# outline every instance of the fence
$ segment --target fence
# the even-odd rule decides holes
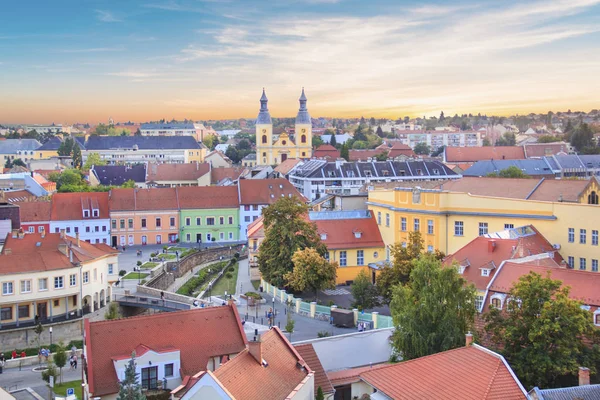
[[[314,318],[329,321],[331,314],[331,310],[336,308],[336,306],[328,307],[330,306],[319,305],[315,302],[309,303],[295,298],[284,290],[282,290],[261,279],[261,284],[264,291],[274,296],[277,301],[284,303],[291,303],[295,308],[296,312]],[[370,313],[360,312],[354,308],[355,323],[362,322],[369,327],[373,329],[394,328],[392,317],[381,315],[377,312]]]

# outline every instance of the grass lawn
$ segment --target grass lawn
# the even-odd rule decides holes
[[[78,379],[77,381],[65,382],[62,384],[55,384],[53,390],[55,394],[66,398],[66,392],[68,388],[74,388],[75,396],[79,399],[83,399],[82,394],[82,385],[81,387],[82,381]]]
[[[255,290],[258,291],[260,286],[260,280],[255,280],[251,281],[251,282]]]
[[[127,280],[142,279],[146,278],[149,274],[146,273],[130,272],[123,276],[122,279]]]
[[[227,278],[227,270],[224,274],[220,279],[213,287],[211,292],[213,296],[217,295],[221,295],[225,293],[226,290],[228,294],[236,293],[236,288],[238,272],[238,268],[239,264],[237,262],[234,266],[234,271],[230,273],[232,274],[232,278]]]
[[[178,257],[174,254],[163,253],[159,255],[156,257],[162,260],[173,260],[177,258]]]
[[[144,269],[152,269],[158,265],[160,263],[152,262],[147,262],[143,264],[142,264],[141,268]]]

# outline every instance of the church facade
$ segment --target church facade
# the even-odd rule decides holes
[[[261,106],[256,123],[256,151],[257,164],[264,165],[277,165],[289,158],[312,158],[312,127],[311,118],[306,107],[307,99],[303,89],[299,100],[300,106],[295,123],[295,132],[292,136],[285,132],[278,135],[273,135],[273,126],[270,114],[267,105],[268,101],[264,89],[260,100]]]

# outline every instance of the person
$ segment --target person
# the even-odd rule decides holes
[[[25,358],[26,356],[26,355],[25,351],[22,351],[20,356],[21,358]]]
[[[359,322],[358,326],[358,330],[359,332],[363,332],[364,328],[364,326],[362,322]]]
[[[77,368],[77,364],[78,362],[77,357],[75,357],[73,358],[74,366],[75,371]]]
[[[74,370],[74,357],[72,355],[69,357],[70,369],[70,370]]]
[[[122,246],[122,250],[124,253],[126,249],[124,245]]]
[[[193,302],[193,306],[196,307],[198,307],[198,301],[196,298]]]
[[[17,358],[17,354],[16,350],[13,350],[12,355],[12,359],[16,359]]]
[[[161,291],[160,294],[161,299],[164,305],[165,301],[165,296],[163,291]]]
[[[271,327],[273,322],[273,310],[274,309],[270,308],[268,313],[267,315],[268,319],[268,323],[269,327]]]
[[[73,345],[71,349],[71,356],[74,357],[76,356],[77,349],[75,345]]]

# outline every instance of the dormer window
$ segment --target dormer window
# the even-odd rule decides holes
[[[358,231],[355,231],[354,234],[355,238],[361,238],[362,236],[362,232]]]
[[[467,267],[463,265],[459,265],[458,267],[457,265],[457,272],[462,275],[463,273],[464,275],[464,272],[466,268]]]
[[[491,270],[486,268],[482,268],[481,271],[481,276],[485,277],[489,277],[490,276],[490,272]]]
[[[85,210],[84,208],[83,213],[84,218],[89,218],[90,216],[90,210],[86,209]]]
[[[433,169],[433,174],[435,175],[439,175],[440,173],[439,169]]]
[[[326,240],[327,238],[327,233],[321,233],[320,237],[322,241],[323,240]]]
[[[372,177],[372,175],[371,171],[367,171],[369,170],[365,171],[365,176],[368,177]]]
[[[383,177],[384,176],[389,176],[389,171],[387,170],[382,170]]]
[[[423,175],[423,171],[421,169],[417,169],[416,172],[416,174],[421,176]]]
[[[99,210],[97,209],[93,209],[92,212],[92,214],[94,218],[98,218],[99,216]]]

